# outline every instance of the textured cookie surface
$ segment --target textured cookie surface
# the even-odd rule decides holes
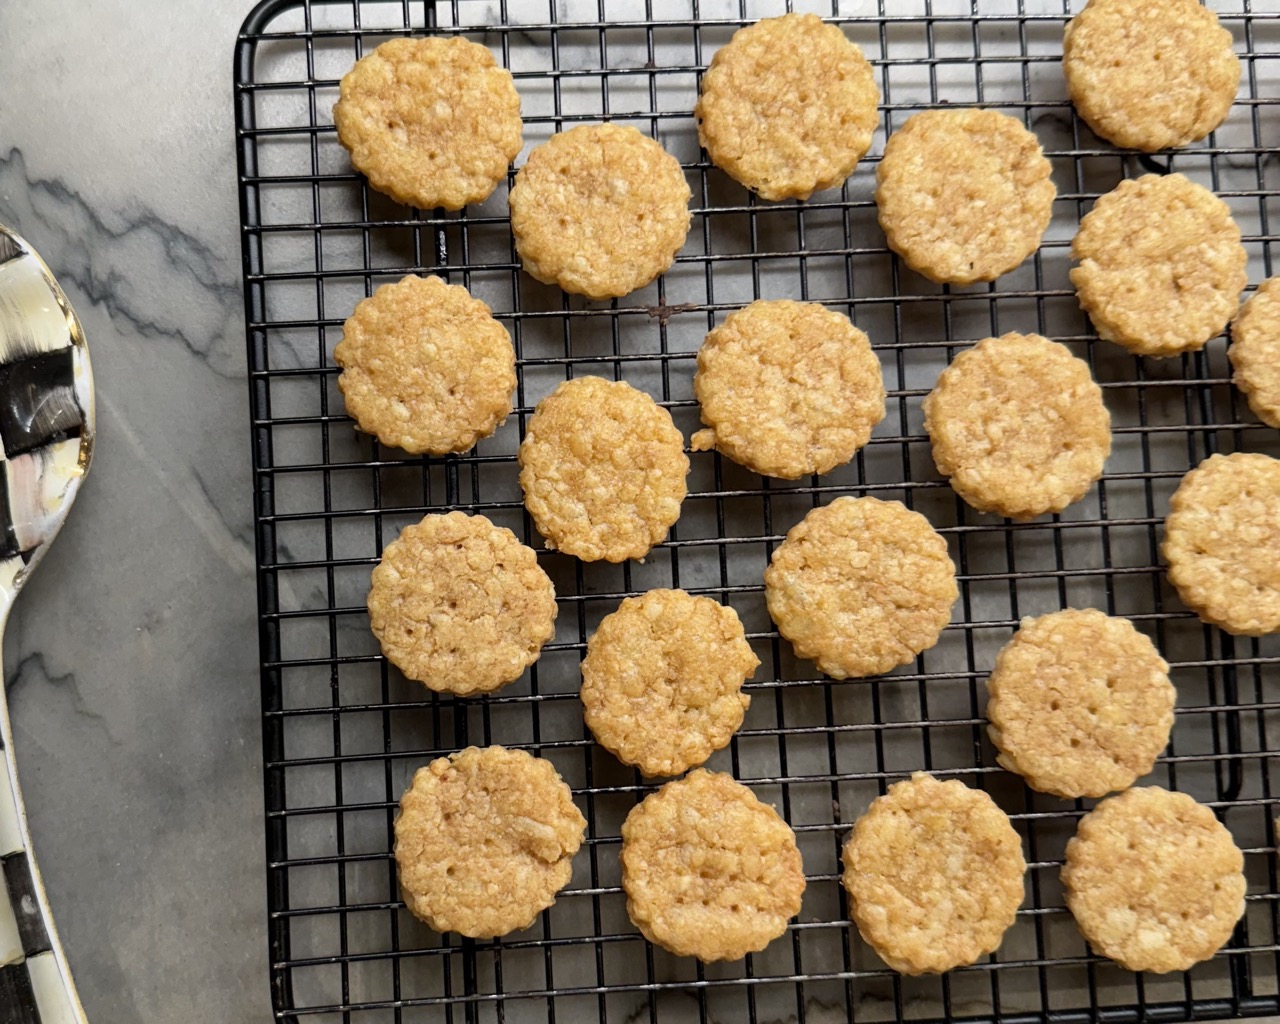
[[[373,574],[368,603],[371,627],[388,659],[408,677],[439,691],[463,695],[490,691],[519,677],[554,633],[556,606],[553,584],[537,563],[535,551],[520,543],[510,530],[496,526],[483,516],[455,512],[428,515],[387,545]]]
[[[1280,461],[1259,453],[1213,455],[1185,476],[1171,500],[1162,551],[1169,566],[1169,577],[1183,602],[1204,620],[1234,634],[1261,635],[1280,631]]]
[[[1062,876],[1067,902],[1079,928],[1094,950],[1129,970],[1159,973],[1185,969],[1210,958],[1224,945],[1244,911],[1246,886],[1242,853],[1212,811],[1186,795],[1156,787],[1134,788],[1103,801],[1081,820],[1075,836],[1068,842]]]
[[[951,109],[926,111],[913,115],[889,139],[877,171],[878,218],[890,245],[916,271],[937,282],[960,284],[992,280],[1016,267],[1036,250],[1050,221],[1056,190],[1051,180],[1051,167],[1036,136],[1015,119],[991,110]]]
[[[509,198],[512,230],[524,269],[537,280],[595,299],[621,296],[649,284],[671,266],[688,233],[691,217],[688,202],[692,195],[679,163],[655,141],[627,125],[583,125],[558,134],[533,150],[518,174]]]
[[[880,364],[866,336],[844,316],[813,303],[779,300],[757,301],[736,312],[708,334],[699,353],[694,387],[706,428],[691,438],[694,450],[715,448],[757,473],[788,479],[826,471],[849,461],[885,415],[885,393]]]
[[[1111,448],[1110,417],[1087,364],[1062,345],[1036,335],[1010,334],[984,340],[955,357],[923,404],[925,429],[931,437],[934,462],[961,498],[979,510],[1024,520],[1060,510],[1083,496],[1100,475]]]
[[[1225,119],[1238,89],[1241,73],[1230,33],[1220,25],[1214,12],[1194,0],[1092,0],[1067,26],[1064,40],[1063,67],[1071,99],[1094,133],[1120,146],[1149,151],[1181,146],[1204,137]]]
[[[1237,310],[1240,295],[1246,284],[1247,254],[1241,242],[1241,233],[1225,203],[1211,192],[1180,174],[1150,175],[1124,181],[1100,199],[1082,220],[1070,254],[1080,264],[1069,272],[1079,300],[1102,338],[1120,344],[1139,355],[1168,356],[1198,349],[1224,329]]]
[[[682,437],[668,413],[647,395],[622,382],[609,382],[597,377],[583,377],[564,383],[538,405],[519,450],[520,482],[528,511],[549,545],[586,561],[602,559],[615,562],[642,557],[663,538],[679,516],[689,468]]]
[[[1280,428],[1280,277],[1273,277],[1263,283],[1246,303],[1232,326],[1232,343],[1228,351],[1233,368],[1233,382],[1246,395],[1252,411],[1264,422],[1273,427]]]
[[[787,921],[800,911],[805,879],[794,833],[773,808],[759,801],[750,790],[727,775],[699,769],[682,779],[669,782],[630,811],[622,827],[622,885],[627,897],[627,912],[646,939],[680,956],[694,956],[704,961],[732,960],[760,950],[786,931]]]
[[[821,670],[834,678],[862,677],[886,672],[935,645],[958,595],[954,569],[944,540],[921,514],[906,509],[901,503],[870,498],[843,497],[808,513],[775,551],[765,574],[765,591],[769,613],[798,656],[815,661]]]
[[[586,822],[552,763],[522,751],[493,746],[484,748],[469,747],[447,758],[440,758],[418,770],[400,802],[400,812],[395,823],[395,853],[402,895],[410,911],[437,931],[455,931],[473,938],[497,937],[531,925],[539,913],[554,903],[556,894],[571,880],[572,858],[582,843]]]
[[[436,276],[423,278],[411,275],[396,283],[380,287],[373,296],[360,302],[346,324],[333,358],[344,369],[337,380],[348,411],[362,431],[377,436],[380,442],[413,453],[443,454],[468,450],[481,438],[491,435],[511,410],[511,396],[516,384],[514,348],[506,329],[491,316],[489,307],[460,286],[449,285]]]
[[[792,14],[763,20],[736,32],[729,43],[716,52],[703,79],[696,111],[700,141],[713,162],[740,183],[767,199],[808,198],[813,192],[837,186],[849,176],[869,148],[878,120],[879,94],[872,69],[859,49],[837,26],[825,24],[814,14]]]
[[[1176,694],[1168,676],[1168,666],[1150,639],[1123,618],[1110,617],[1095,609],[1068,609],[1036,618],[1024,618],[1016,635],[999,653],[987,684],[989,732],[1004,767],[1023,776],[1032,788],[1064,797],[1098,797],[1125,788],[1152,770],[1156,757],[1166,747],[1173,724]]]
[[[893,784],[856,823],[843,851],[843,881],[850,898],[850,911],[861,935],[890,967],[905,974],[940,973],[972,962],[997,948],[1023,900],[1025,864],[1019,838],[1006,815],[983,793],[955,780],[941,782],[919,771],[909,780]]]
[[[582,697],[586,722],[598,742],[626,764],[637,766],[647,775],[675,775],[702,763],[716,750],[723,748],[740,726],[751,699],[741,692],[743,683],[759,665],[736,612],[706,597],[695,597],[681,590],[655,589],[637,598],[626,598],[616,611],[605,617],[589,641],[582,665]]]
[[[498,66],[488,48],[459,37],[388,40],[357,62],[340,82],[340,98],[332,111],[340,142],[350,153],[353,166],[368,177],[370,185],[400,202],[426,209],[441,207],[453,210],[489,197],[523,144],[520,102],[511,74]]]

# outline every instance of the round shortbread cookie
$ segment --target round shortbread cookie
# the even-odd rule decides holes
[[[522,544],[510,530],[494,525],[486,517],[455,512],[427,515],[418,523],[407,527],[385,549],[373,572],[368,604],[371,627],[386,657],[411,679],[422,682],[432,690],[464,695],[491,691],[515,679],[536,660],[543,645],[553,637],[557,609],[552,581],[537,564],[535,551]]]
[[[1039,336],[1013,333],[986,339],[955,357],[923,404],[925,430],[930,434],[934,463],[963,499],[978,510],[1022,520],[1061,510],[1084,495],[1100,476],[1111,449],[1110,417],[1087,364],[1062,345]]]
[[[533,150],[517,175],[509,197],[512,232],[523,267],[535,279],[596,300],[621,296],[647,285],[670,267],[686,238],[692,217],[688,205],[692,194],[679,163],[656,142],[632,127],[605,124],[579,126],[557,135]]]
[[[994,111],[961,108],[929,110],[912,115],[888,140],[876,174],[878,217],[889,244],[915,271],[936,282],[961,285],[992,280],[1015,268],[1036,251],[1051,219],[1056,190],[1051,178],[1052,169],[1035,135],[1014,118]]]
[[[756,473],[787,479],[826,472],[849,461],[867,442],[875,425],[885,417],[885,392],[880,364],[867,338],[848,318],[814,303],[780,300],[755,302],[734,313],[708,334],[698,355],[694,387],[706,428],[694,434],[690,446],[695,450],[715,448]]]
[[[839,27],[823,23],[815,14],[792,14],[763,20],[737,31],[728,44],[717,51],[702,79],[700,96],[695,111],[701,143],[714,163],[741,184],[768,200],[809,197],[813,192],[841,185],[869,149],[878,121],[879,94],[872,69],[858,46],[847,39]]]
[[[1245,908],[1244,856],[1212,811],[1186,795],[1155,787],[1133,788],[1103,801],[1081,819],[1075,836],[1068,842],[1061,876],[1068,906],[1080,930],[1094,950],[1129,970],[1159,973],[1184,970],[1213,956],[1229,938]]]
[[[1203,138],[1225,119],[1239,87],[1241,71],[1230,33],[1220,25],[1215,13],[1195,0],[1092,0],[1066,27],[1063,48],[1063,68],[1071,98],[1079,113],[1097,135],[1117,145],[1150,152],[1175,147]]]
[[[1211,192],[1180,174],[1149,175],[1123,181],[1113,190],[1100,198],[1081,221],[1070,255],[1081,264],[1069,272],[1080,302],[1102,338],[1126,347],[1135,354],[1162,357],[1200,349],[1211,338],[1222,332],[1237,309],[1246,282],[1247,254],[1241,242],[1241,233],[1225,203]]]
[[[519,450],[520,482],[528,511],[548,545],[586,561],[640,559],[666,535],[679,516],[690,466],[680,433],[669,414],[644,393],[623,382],[610,382],[596,376],[566,381],[536,407]]]
[[[800,855],[793,831],[772,807],[759,801],[749,789],[726,774],[697,769],[685,778],[669,782],[630,811],[622,827],[622,886],[626,894],[628,915],[646,939],[680,956],[694,956],[703,961],[733,960],[761,950],[786,930],[787,921],[800,912],[805,882]]]
[[[395,854],[402,895],[410,911],[438,932],[455,931],[472,938],[490,938],[528,927],[571,879],[573,857],[583,841],[586,823],[568,788],[549,761],[499,746],[471,747],[419,769],[402,797],[395,825]]]
[[[598,742],[626,764],[636,766],[647,776],[675,775],[704,762],[713,752],[726,746],[741,724],[751,699],[740,690],[759,664],[735,611],[709,598],[692,596],[682,590],[654,589],[640,597],[624,599],[617,610],[605,617],[589,640],[582,666],[581,696],[587,724]]]
[[[1169,668],[1150,639],[1124,618],[1110,617],[1095,609],[1068,609],[1036,618],[1024,618],[1017,633],[999,653],[987,684],[989,732],[1002,766],[1022,776],[1032,788],[1066,798],[1097,797],[1126,788],[1152,770],[1157,756],[1167,745],[1174,720],[1175,690],[1169,679]]]
[[[1232,326],[1232,341],[1228,353],[1233,369],[1233,382],[1246,395],[1250,408],[1264,423],[1280,429],[1280,277],[1272,277],[1260,285],[1255,293],[1245,304]]]
[[[851,914],[863,938],[891,968],[905,974],[940,973],[968,964],[997,949],[1024,898],[1025,863],[1020,840],[1005,813],[987,795],[956,780],[941,782],[919,771],[911,779],[893,784],[856,822],[843,851],[843,884],[849,896]]]
[[[340,142],[350,153],[353,166],[368,177],[370,185],[401,203],[429,210],[439,207],[452,210],[484,200],[493,192],[522,146],[521,104],[510,72],[498,66],[488,48],[460,37],[447,38],[398,38],[385,42],[360,60],[340,81],[340,98],[332,111]]]
[[[766,600],[770,615],[799,657],[812,659],[823,672],[836,679],[876,675],[913,660],[920,652],[935,646],[958,595],[954,567],[945,542],[924,517],[899,503],[868,497],[843,497],[810,512],[789,533],[773,554],[764,576]]]
[[[1262,454],[1212,455],[1184,477],[1170,502],[1162,552],[1168,564],[1169,577],[1183,602],[1205,621],[1234,634],[1258,636],[1280,631],[1280,461]]]
[[[458,285],[449,285],[436,276],[423,278],[411,275],[396,283],[381,286],[372,297],[362,300],[344,325],[344,334],[334,351],[335,362],[344,369],[337,380],[348,411],[362,431],[376,436],[380,442],[413,453],[443,454],[464,451],[494,432],[511,411],[511,395],[516,385],[515,352],[508,331],[492,317],[489,307]]]

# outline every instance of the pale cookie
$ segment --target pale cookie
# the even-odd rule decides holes
[[[1169,679],[1169,668],[1150,639],[1124,618],[1110,617],[1095,609],[1068,609],[1036,618],[1024,618],[1017,633],[999,653],[987,684],[989,732],[1001,765],[1022,776],[1032,788],[1066,798],[1097,797],[1126,788],[1152,770],[1157,756],[1167,745],[1174,720],[1175,691]]]
[[[509,197],[512,232],[523,267],[535,280],[595,299],[618,297],[645,286],[671,267],[687,235],[691,219],[689,203],[692,194],[679,163],[656,142],[633,127],[605,124],[576,126],[533,149],[517,176]]]
[[[1005,813],[987,795],[956,780],[941,782],[919,771],[908,780],[893,784],[857,821],[843,851],[843,883],[850,899],[850,912],[863,938],[890,967],[904,974],[941,973],[970,963],[998,948],[1024,898],[1025,863],[1020,840]]]
[[[877,169],[876,199],[879,221],[889,244],[915,271],[935,282],[963,285],[994,279],[1015,268],[1036,251],[1049,224],[1056,190],[1051,178],[1052,169],[1035,135],[1016,119],[994,111],[958,108],[930,110],[915,114],[890,136]]]
[[[491,316],[489,307],[458,285],[449,285],[435,275],[425,278],[409,276],[394,284],[384,285],[357,305],[333,354],[342,370],[337,381],[348,411],[362,431],[376,436],[381,443],[413,453],[443,454],[464,451],[494,432],[511,411],[511,395],[516,385],[515,353],[508,331]]]
[[[610,382],[596,376],[568,381],[537,405],[519,450],[520,482],[528,511],[549,546],[587,561],[604,560],[615,562],[641,558],[663,538],[680,515],[690,465],[683,446],[683,438],[669,414],[647,395],[622,382]]]
[[[764,577],[767,607],[782,636],[790,640],[798,657],[812,659],[823,672],[836,679],[877,675],[911,660],[936,644],[958,595],[954,569],[945,541],[921,514],[906,509],[901,503],[868,497],[841,497],[824,507],[811,510],[774,552]]]
[[[1239,87],[1241,72],[1230,32],[1221,27],[1215,14],[1195,0],[1092,0],[1066,27],[1062,60],[1069,93],[1079,113],[1097,135],[1117,145],[1148,151],[1182,146],[1204,137],[1224,121]]]
[[[877,107],[880,98],[872,68],[857,45],[848,40],[838,26],[825,24],[814,14],[792,14],[764,20],[736,31],[729,43],[716,52],[702,80],[700,97],[695,110],[700,141],[714,164],[765,199],[808,198],[813,192],[838,186],[849,176],[869,148],[879,119]]]
[[[636,766],[647,776],[675,775],[704,762],[713,752],[726,746],[741,724],[751,699],[740,690],[759,664],[735,611],[705,597],[694,597],[682,590],[658,589],[623,601],[617,610],[605,617],[589,640],[582,666],[581,696],[587,724],[598,742],[626,764]]]
[[[496,937],[530,926],[572,877],[572,859],[583,839],[586,823],[568,788],[549,761],[499,746],[471,747],[419,769],[402,797],[395,825],[395,855],[402,895],[410,911],[438,932],[454,931],[473,938]]]
[[[1260,285],[1255,293],[1245,304],[1232,326],[1232,341],[1228,353],[1233,369],[1233,382],[1246,395],[1250,408],[1264,423],[1280,429],[1280,277],[1273,277]]]
[[[1110,417],[1087,364],[1063,346],[1037,335],[1010,334],[984,340],[955,357],[923,404],[925,430],[930,434],[934,462],[959,496],[976,509],[1018,519],[1026,519],[1061,510],[1084,495],[1100,476],[1111,449]]]
[[[646,939],[680,956],[694,956],[703,961],[733,960],[761,950],[786,930],[787,921],[800,912],[805,879],[794,832],[772,807],[759,801],[750,790],[727,775],[699,769],[682,779],[669,782],[631,810],[622,827],[621,867],[628,914]]]
[[[537,658],[543,645],[553,637],[557,606],[552,582],[537,564],[535,552],[518,541],[510,530],[496,526],[483,516],[454,512],[428,515],[386,546],[373,572],[368,604],[371,627],[386,657],[409,678],[422,682],[432,690],[462,695],[491,691],[519,677]]]
[[[1280,461],[1262,454],[1212,455],[1184,477],[1170,502],[1162,552],[1169,566],[1169,578],[1183,602],[1205,621],[1234,634],[1257,636],[1280,631]]]
[[[694,433],[690,446],[695,450],[715,448],[756,473],[787,479],[826,472],[847,462],[869,440],[873,427],[885,417],[885,393],[880,364],[866,336],[844,316],[815,303],[780,300],[755,302],[734,313],[708,334],[698,355],[694,387],[706,429]]]
[[[1148,175],[1123,181],[1111,192],[1101,197],[1081,222],[1071,248],[1071,257],[1080,264],[1069,272],[1080,302],[1101,338],[1120,344],[1135,354],[1162,357],[1200,349],[1211,338],[1222,332],[1236,311],[1246,281],[1247,255],[1227,204],[1211,192],[1180,174]]]
[[[1186,969],[1213,956],[1227,942],[1245,909],[1246,883],[1242,853],[1212,811],[1186,795],[1156,787],[1134,788],[1104,800],[1081,819],[1075,836],[1068,842],[1061,876],[1067,904],[1082,934],[1096,952],[1113,960],[1128,970],[1161,973]]]
[[[385,42],[360,60],[340,81],[340,99],[332,111],[340,142],[350,153],[353,166],[367,177],[371,186],[402,203],[425,209],[443,208],[453,210],[486,199],[507,173],[508,167],[523,145],[520,101],[510,72],[498,66],[488,48],[459,37],[396,39]]]

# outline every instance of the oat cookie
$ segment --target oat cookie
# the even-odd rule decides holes
[[[1096,134],[1119,146],[1151,151],[1182,146],[1205,136],[1223,122],[1235,97],[1241,77],[1240,64],[1232,50],[1232,35],[1218,23],[1218,16],[1195,0],[1092,0],[1067,26],[1064,40],[1063,67],[1071,98],[1078,112]]]
[[[526,428],[526,436],[519,449],[520,479],[526,507],[548,545],[586,561],[639,559],[664,538],[680,515],[690,463],[684,452],[683,439],[668,412],[657,405],[650,396],[626,384],[589,376],[568,381],[539,403]]]
[[[800,657],[814,660],[821,670],[835,679],[876,675],[913,660],[917,654],[934,646],[949,619],[958,591],[946,543],[921,514],[906,509],[901,503],[868,497],[842,497],[807,514],[775,551],[765,574],[765,591],[769,614]]]
[[[1068,609],[1036,618],[1024,618],[1016,635],[999,653],[987,684],[989,729],[1001,766],[1023,776],[1032,788],[1066,798],[1095,797],[1126,788],[1152,770],[1157,756],[1167,745],[1174,720],[1175,691],[1170,681],[1168,666],[1150,639],[1124,618],[1110,617],[1095,609]]]
[[[839,27],[825,24],[814,14],[790,14],[764,20],[737,31],[728,44],[716,52],[703,79],[695,112],[701,143],[714,163],[739,182],[765,199],[808,198],[813,192],[838,186],[848,177],[869,148],[878,120],[879,94],[872,69],[858,46],[847,39]]]
[[[413,453],[443,454],[464,451],[494,432],[511,411],[511,395],[516,385],[514,348],[506,329],[491,316],[489,307],[462,288],[435,277],[408,276],[396,283],[380,287],[373,296],[361,301],[344,325],[344,337],[335,348],[334,359],[344,369],[337,380],[348,411],[362,431],[375,435],[381,443]]]
[[[1024,898],[1025,863],[1019,838],[1008,818],[987,795],[956,780],[941,782],[919,771],[908,781],[895,782],[857,821],[843,851],[843,883],[849,896],[851,913],[862,937],[891,968],[905,974],[940,973],[968,964],[997,949]]]
[[[1280,428],[1280,277],[1273,277],[1260,285],[1255,293],[1245,304],[1232,326],[1232,343],[1228,350],[1233,369],[1233,382],[1246,396],[1253,412],[1264,422],[1273,427]]]
[[[994,111],[958,108],[923,111],[912,116],[889,139],[877,171],[877,214],[890,246],[915,270],[935,282],[963,285],[994,279],[1018,266],[1037,249],[1050,222],[1056,190],[1051,178],[1052,169],[1035,135],[1014,118]]]
[[[787,921],[800,912],[805,879],[794,833],[777,812],[729,775],[699,769],[679,780],[669,782],[632,809],[622,827],[622,887],[627,895],[627,912],[646,939],[680,956],[695,956],[703,961],[733,960],[761,950],[786,930]]]
[[[447,38],[400,38],[387,41],[358,61],[340,82],[340,99],[332,111],[340,142],[350,153],[353,166],[367,177],[371,186],[402,203],[425,209],[441,207],[452,210],[486,199],[494,190],[523,144],[520,101],[510,72],[498,66],[488,48],[459,37]]]
[[[986,339],[955,357],[923,404],[925,429],[931,437],[934,462],[958,494],[976,509],[1018,519],[1026,519],[1061,510],[1082,497],[1100,476],[1111,449],[1110,417],[1087,364],[1063,346],[1037,335],[1010,334]]]
[[[625,599],[616,611],[606,616],[590,639],[581,668],[585,720],[598,742],[626,764],[638,767],[646,776],[675,775],[704,762],[713,752],[726,746],[741,724],[751,699],[740,690],[759,664],[735,611],[709,598],[692,596],[682,590],[654,589],[640,597]]]
[[[1081,303],[1101,338],[1122,345],[1137,355],[1163,357],[1200,349],[1211,338],[1222,332],[1236,311],[1246,280],[1247,255],[1227,204],[1205,188],[1176,173],[1128,179],[1100,198],[1082,220],[1070,253],[1080,264],[1069,272]]]
[[[1103,801],[1081,819],[1076,834],[1068,843],[1061,876],[1068,905],[1080,930],[1094,950],[1129,970],[1159,973],[1185,969],[1212,956],[1226,943],[1245,908],[1246,881],[1243,871],[1243,855],[1212,811],[1186,795],[1155,787],[1133,788]]]
[[[537,280],[596,300],[621,296],[645,286],[671,267],[689,229],[691,192],[679,163],[656,142],[634,128],[608,124],[575,126],[534,149],[517,175],[509,197],[512,230],[524,269]]]
[[[455,931],[472,938],[490,938],[528,927],[571,879],[571,860],[581,845],[586,824],[567,787],[549,761],[499,746],[471,747],[419,769],[402,797],[395,825],[395,853],[402,895],[410,911],[438,932]]]
[[[1259,453],[1237,453],[1226,456],[1212,455],[1184,477],[1171,500],[1162,552],[1169,566],[1169,578],[1183,602],[1205,621],[1234,634],[1257,636],[1280,631],[1280,461]]]
[[[387,658],[409,678],[420,681],[433,690],[461,695],[491,691],[519,677],[537,658],[544,643],[553,638],[556,609],[554,586],[536,562],[536,552],[519,542],[511,530],[493,525],[486,517],[455,512],[428,515],[387,545],[373,574],[368,603],[371,627]]]

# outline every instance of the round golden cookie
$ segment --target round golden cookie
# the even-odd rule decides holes
[[[622,827],[621,867],[628,914],[645,938],[679,956],[694,956],[703,961],[733,960],[761,950],[786,930],[787,921],[800,912],[805,882],[800,855],[793,831],[772,807],[759,801],[749,789],[726,774],[699,769],[684,778],[667,783],[631,810]]]
[[[876,198],[879,221],[889,244],[915,271],[935,282],[963,285],[994,279],[1015,268],[1036,251],[1051,219],[1056,190],[1051,178],[1052,169],[1035,135],[1014,118],[991,110],[957,108],[929,110],[914,114],[889,138],[877,170]]]
[[[344,334],[334,351],[335,362],[344,369],[337,380],[348,411],[362,431],[376,436],[381,443],[413,453],[443,454],[464,451],[494,432],[511,411],[511,395],[516,385],[515,353],[508,331],[491,316],[489,307],[460,286],[447,284],[435,275],[424,278],[410,275],[398,282],[381,286],[372,297],[362,300],[344,326]]]
[[[340,99],[332,111],[340,142],[350,153],[353,166],[367,177],[371,186],[399,202],[425,209],[443,208],[453,210],[488,198],[523,145],[520,101],[510,72],[498,66],[488,48],[460,37],[442,38],[399,38],[385,42],[363,58],[340,81]]]
[[[713,752],[726,746],[741,724],[751,699],[740,690],[759,664],[735,611],[706,597],[694,597],[682,590],[654,589],[640,597],[624,599],[617,610],[605,617],[589,640],[582,666],[581,696],[587,724],[598,742],[626,764],[636,766],[647,776],[676,775],[705,761]]]
[[[679,163],[655,141],[632,127],[607,123],[580,126],[556,135],[533,150],[517,175],[509,197],[512,232],[524,269],[537,280],[594,299],[618,297],[643,287],[670,268],[688,233],[691,217],[688,203],[692,194]]]
[[[473,938],[493,938],[530,925],[571,879],[573,857],[581,845],[586,824],[568,788],[549,761],[499,746],[471,747],[419,769],[402,797],[395,825],[395,856],[402,895],[410,911],[438,932],[454,931]]]
[[[1205,621],[1234,634],[1257,636],[1280,631],[1280,461],[1259,453],[1213,455],[1184,476],[1170,503],[1162,552],[1168,564],[1168,576],[1183,602]]]
[[[698,355],[694,387],[706,428],[692,435],[693,450],[716,449],[755,472],[785,479],[826,472],[845,463],[868,441],[875,425],[885,417],[885,393],[880,364],[867,338],[847,317],[813,303],[759,300],[734,313],[708,334]]]
[[[1280,277],[1272,277],[1260,285],[1255,293],[1245,304],[1232,326],[1232,341],[1228,353],[1233,369],[1233,382],[1246,395],[1250,408],[1264,423],[1280,429]]]
[[[880,98],[872,68],[857,45],[848,40],[839,27],[823,23],[815,14],[792,14],[764,20],[736,31],[729,43],[717,51],[702,79],[700,96],[695,110],[700,142],[714,164],[765,199],[808,198],[813,192],[841,185],[868,150],[879,119],[877,107]]]
[[[1019,838],[1005,813],[987,795],[956,780],[941,782],[919,771],[911,779],[893,784],[857,821],[843,850],[843,884],[849,896],[851,914],[863,938],[890,967],[904,974],[941,973],[970,963],[998,948],[1024,897],[1025,862]]]
[[[935,646],[958,596],[954,567],[945,541],[921,514],[906,509],[901,503],[868,497],[840,497],[827,506],[811,510],[774,552],[765,573],[765,594],[770,615],[799,657],[812,659],[825,674],[837,679],[876,675],[913,660],[920,652]]]
[[[1074,837],[1068,842],[1061,877],[1068,907],[1091,948],[1129,970],[1162,973],[1186,969],[1213,956],[1230,937],[1245,908],[1246,883],[1242,853],[1212,811],[1185,794],[1154,787],[1133,788],[1103,801],[1081,819]]]
[[[1036,618],[1024,618],[1017,633],[1000,651],[987,685],[989,732],[1001,765],[1022,776],[1032,788],[1066,798],[1097,797],[1125,788],[1152,770],[1157,756],[1167,746],[1174,719],[1175,691],[1169,679],[1169,668],[1150,639],[1124,618],[1110,617],[1095,609],[1068,609]]]
[[[491,691],[519,677],[537,658],[543,645],[553,637],[557,607],[552,582],[537,564],[535,551],[522,544],[509,529],[494,525],[486,517],[455,512],[427,515],[386,546],[373,572],[368,604],[371,627],[386,657],[407,676],[435,691],[464,695]]]
[[[1225,119],[1238,90],[1241,74],[1230,32],[1221,27],[1215,14],[1195,0],[1092,0],[1066,27],[1062,60],[1069,93],[1078,112],[1096,134],[1116,145],[1150,152],[1175,147],[1203,138]]]
[[[590,376],[567,381],[539,403],[526,428],[526,436],[519,449],[520,479],[526,507],[548,545],[586,561],[639,559],[664,538],[680,514],[690,463],[684,452],[683,439],[668,412],[657,405],[651,397],[627,384]]]
[[[1037,335],[1010,334],[986,339],[955,357],[923,404],[925,430],[930,434],[934,462],[958,494],[974,508],[1019,520],[1061,510],[1082,497],[1100,476],[1111,449],[1110,417],[1087,364],[1063,346]]]
[[[1069,272],[1081,303],[1101,338],[1120,344],[1135,354],[1162,357],[1200,349],[1211,338],[1222,332],[1236,311],[1246,281],[1247,255],[1227,204],[1211,192],[1180,174],[1148,175],[1123,181],[1100,199],[1081,221],[1070,255],[1081,264]]]

